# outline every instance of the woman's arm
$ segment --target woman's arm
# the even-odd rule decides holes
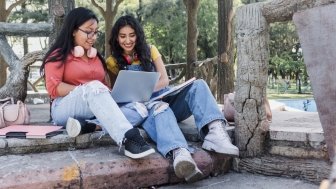
[[[157,91],[169,85],[169,80],[166,69],[165,67],[162,59],[160,55],[159,57],[156,58],[153,62],[156,69],[156,71],[160,73],[160,77],[158,82],[155,87],[154,91]]]
[[[57,87],[56,89],[57,91],[58,96],[62,96],[61,97],[68,95],[76,86],[75,85],[71,85],[63,82],[60,82]]]
[[[65,96],[71,92],[76,86],[75,85],[71,85],[63,82],[64,66],[65,65],[60,62],[50,62],[45,65],[45,76],[46,88],[49,94],[52,98],[55,98],[61,96],[61,97]]]

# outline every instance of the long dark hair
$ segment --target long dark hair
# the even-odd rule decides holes
[[[144,31],[142,27],[138,21],[132,16],[131,15],[127,15],[121,17],[117,20],[112,28],[111,33],[111,37],[109,41],[112,56],[117,59],[117,63],[120,69],[126,69],[127,65],[127,61],[124,57],[123,54],[124,50],[123,49],[119,44],[118,40],[118,36],[120,29],[126,26],[130,26],[131,28],[135,30],[136,37],[135,52],[141,64],[140,64],[146,72],[147,71],[153,71],[153,66],[151,58],[150,48],[146,42]]]
[[[61,30],[54,43],[50,48],[44,57],[42,64],[40,68],[40,73],[43,77],[45,75],[44,70],[46,63],[51,62],[61,61],[65,63],[67,57],[71,52],[74,47],[74,41],[73,32],[79,28],[82,24],[91,19],[95,19],[99,23],[97,16],[90,10],[82,7],[78,7],[70,11],[66,17]],[[104,59],[100,53],[97,53],[97,55],[101,61],[105,70],[107,69],[106,63]]]

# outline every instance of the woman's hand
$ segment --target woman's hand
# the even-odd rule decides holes
[[[159,80],[156,85],[154,91],[158,91],[169,85],[169,80],[166,69],[165,67],[162,59],[160,55],[155,61],[154,59],[154,63],[156,70],[156,71],[160,73],[160,77]]]

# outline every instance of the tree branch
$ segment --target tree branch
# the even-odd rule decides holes
[[[19,59],[12,49],[8,43],[7,39],[6,39],[5,35],[1,34],[0,35],[0,55],[5,62],[9,65],[9,66],[11,70],[14,66],[15,68],[15,62],[18,61],[19,61]]]
[[[106,16],[107,16],[105,11],[104,10],[95,0],[91,0],[91,3],[97,8],[104,18],[106,18]]]
[[[24,23],[12,23],[0,22],[0,34],[8,36],[25,36],[30,37],[45,36],[49,36],[50,33],[51,35],[52,29],[52,25],[48,23],[28,23],[30,24]]]
[[[20,0],[15,2],[9,6],[6,12],[8,13],[7,17],[9,15],[13,8],[17,7],[16,6],[21,4],[25,2],[27,0]]]

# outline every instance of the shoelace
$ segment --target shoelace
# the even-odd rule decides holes
[[[218,132],[223,136],[225,140],[227,140],[231,142],[231,140],[228,134],[225,129],[225,122],[223,122],[218,126],[220,127],[214,127],[212,128],[216,131],[213,132]]]

